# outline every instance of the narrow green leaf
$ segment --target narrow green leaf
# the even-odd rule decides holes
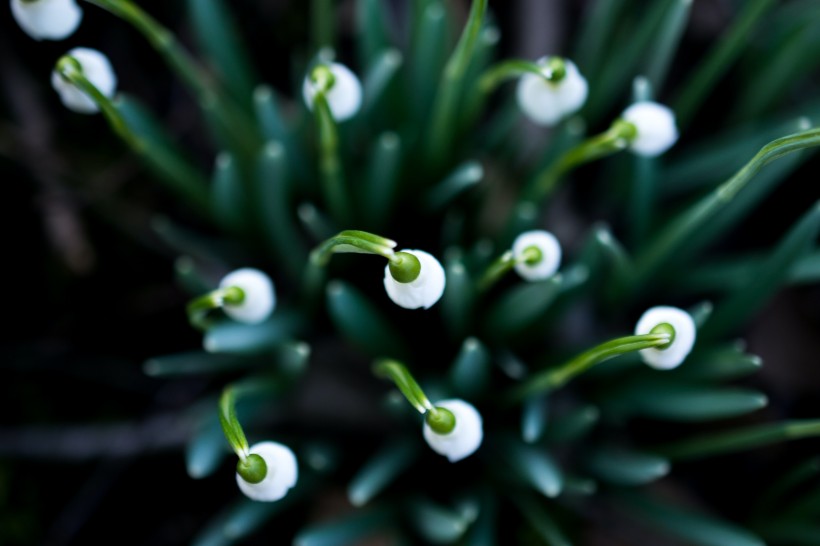
[[[505,453],[508,461],[513,469],[531,486],[537,491],[549,498],[557,497],[563,489],[563,474],[551,456],[542,449],[520,444],[513,439],[505,443]]]
[[[647,418],[683,422],[695,422],[731,418],[759,410],[768,404],[768,398],[758,391],[746,389],[701,387],[683,384],[653,384],[635,383],[626,388],[611,393],[607,400],[609,410],[615,413],[630,415],[640,415]]]
[[[297,227],[292,199],[292,193],[287,160],[283,145],[276,141],[266,143],[257,160],[255,209],[266,240],[278,261],[294,281],[300,278],[307,260],[308,253]]]
[[[251,99],[255,77],[248,55],[241,40],[230,10],[222,0],[189,0],[186,4],[199,47],[203,50],[211,66],[216,72],[219,80],[229,90],[237,104],[248,105]]]
[[[734,343],[729,345],[720,346],[702,351],[696,351],[686,360],[685,364],[675,369],[665,372],[667,378],[685,381],[716,381],[736,379],[758,372],[763,364],[759,356],[749,354],[745,352],[743,343]]]
[[[373,66],[378,55],[389,47],[389,39],[387,33],[387,15],[384,9],[384,4],[379,0],[356,0],[355,13],[358,36],[357,40],[359,65],[363,67],[369,67]]]
[[[371,536],[381,530],[391,527],[393,518],[392,513],[382,508],[355,512],[349,515],[330,522],[311,525],[301,530],[294,539],[293,546],[340,546],[360,543],[367,537]]]
[[[253,98],[256,122],[259,127],[263,141],[267,143],[278,142],[285,148],[285,158],[288,165],[300,179],[306,179],[310,177],[307,168],[308,163],[303,149],[299,146],[293,136],[294,132],[290,127],[283,113],[283,108],[275,91],[267,85],[260,85],[254,90]]]
[[[408,353],[404,340],[390,324],[389,322],[364,295],[350,285],[340,281],[333,281],[327,285],[327,305],[330,316],[337,330],[353,344],[367,351],[374,357],[388,356],[401,358]]]
[[[161,241],[178,254],[184,254],[201,263],[221,265],[226,260],[218,241],[206,237],[201,233],[181,227],[165,216],[156,216],[151,219],[151,228]],[[204,292],[214,289],[214,285],[209,283],[206,289],[198,293],[199,296]]]
[[[363,213],[369,224],[373,225],[375,230],[380,230],[391,216],[400,178],[400,173],[402,154],[402,141],[396,133],[386,132],[380,135],[371,154],[368,174],[359,196],[359,200],[364,206]]]
[[[571,543],[542,504],[532,497],[525,494],[521,494],[513,497],[513,501],[519,508],[522,514],[539,536],[550,546],[571,546]]]
[[[591,453],[587,462],[591,472],[602,480],[613,484],[625,486],[634,486],[647,484],[657,480],[667,475],[671,467],[667,460],[656,455],[637,452],[620,448],[598,448]]]
[[[673,0],[663,19],[660,29],[654,43],[650,48],[650,53],[646,63],[645,73],[651,86],[656,92],[661,90],[665,81],[686,26],[689,16],[693,0]]]
[[[184,255],[177,258],[174,262],[175,283],[191,296],[199,296],[210,291],[213,287],[213,283],[208,281],[202,271],[198,268],[195,260],[191,256]]]
[[[522,416],[521,431],[522,439],[525,443],[532,444],[541,439],[546,428],[548,419],[548,396],[542,394],[535,395],[525,400],[522,407]]]
[[[361,118],[373,122],[377,122],[376,114],[382,111],[379,106],[385,102],[391,84],[399,73],[405,60],[399,50],[390,48],[381,52],[365,75],[363,86],[363,101]]]
[[[697,293],[710,292],[732,292],[739,286],[744,286],[750,284],[755,274],[760,268],[766,257],[755,254],[745,256],[729,258],[716,261],[694,270],[686,278],[686,289]],[[820,279],[820,251],[816,250],[798,260],[789,270],[785,282],[796,285],[817,283]]]
[[[679,92],[672,104],[672,109],[675,111],[678,125],[683,129],[687,127],[713,88],[728,70],[743,50],[747,47],[749,38],[756,27],[770,9],[777,3],[773,0],[751,0],[744,3],[742,11],[691,76],[679,88]]]
[[[310,235],[314,241],[323,241],[333,236],[339,230],[327,217],[324,212],[319,210],[313,203],[301,203],[297,209],[297,215],[304,228]]]
[[[770,515],[781,511],[790,501],[789,495],[797,488],[820,475],[820,458],[814,457],[790,469],[774,483],[764,491],[755,504],[754,514],[761,520],[765,519],[765,515]]]
[[[434,212],[440,211],[456,199],[458,196],[479,184],[483,178],[484,174],[484,170],[479,162],[475,161],[468,161],[458,167],[442,181],[428,191],[424,199],[426,205],[428,209]]]
[[[211,410],[190,439],[185,449],[185,462],[188,475],[194,479],[201,479],[211,475],[216,471],[222,462],[230,452],[227,448],[226,439],[218,419]]]
[[[464,342],[450,370],[450,379],[454,392],[460,396],[469,399],[479,395],[485,391],[489,384],[491,368],[491,357],[486,347],[477,338],[469,337]]]
[[[210,214],[211,207],[206,176],[185,155],[172,137],[144,106],[135,99],[126,94],[120,93],[113,102],[114,107],[132,132],[139,138],[143,148],[141,156],[156,173],[168,189],[206,214]]]
[[[336,32],[335,25],[336,17],[334,0],[311,0],[310,15],[311,13],[311,27],[313,44],[316,51],[335,48]]]
[[[764,542],[751,533],[734,525],[709,516],[684,511],[667,506],[656,499],[650,499],[637,496],[629,496],[623,495],[623,501],[628,505],[629,509],[639,520],[671,535],[687,541],[699,546],[765,546]]]
[[[551,443],[571,443],[577,441],[590,432],[599,423],[601,412],[597,407],[591,406],[582,406],[565,415],[556,416],[551,426],[546,430],[545,435],[546,440]]]
[[[204,374],[211,374],[239,369],[258,365],[259,361],[238,355],[220,354],[214,354],[200,351],[198,352],[187,352],[151,358],[144,363],[143,369],[146,374],[153,377],[159,377],[179,375]]]
[[[414,110],[416,119],[424,119],[429,113],[436,89],[435,84],[440,78],[446,59],[447,41],[448,33],[446,11],[441,2],[437,1],[427,2],[421,15],[409,69]],[[414,4],[422,5],[422,1]]]
[[[347,496],[351,503],[357,507],[364,506],[391,484],[394,480],[412,464],[418,454],[418,441],[390,441],[370,458],[361,468],[352,479],[347,488]]]
[[[275,313],[263,323],[251,325],[227,320],[217,323],[204,334],[203,346],[207,352],[214,353],[259,354],[270,350],[297,335],[303,326],[303,318],[295,313],[282,309],[277,309]]]
[[[576,61],[581,71],[594,81],[602,62],[606,46],[611,40],[612,31],[619,21],[619,16],[626,0],[599,0],[588,5],[587,11],[584,16],[575,49]]]
[[[494,339],[505,339],[520,333],[535,323],[548,309],[560,293],[563,280],[561,274],[557,274],[546,281],[524,282],[509,289],[499,297],[497,302],[488,311],[484,322],[486,334]]]
[[[453,543],[462,537],[468,529],[471,522],[451,509],[446,508],[427,500],[419,499],[410,504],[410,516],[418,533],[433,544],[449,544]]]
[[[450,248],[445,254],[445,271],[447,280],[444,293],[440,304],[445,324],[452,338],[457,339],[463,339],[469,332],[473,317],[473,306],[475,299],[475,288],[464,263],[462,252],[456,248]]]
[[[220,153],[217,157],[215,164],[212,183],[211,198],[215,217],[223,229],[236,233],[241,233],[248,227],[247,218],[247,194],[242,185],[241,175],[237,163],[232,156],[226,153]]]
[[[806,255],[816,239],[820,226],[820,202],[817,202],[789,231],[767,259],[763,262],[750,283],[741,287],[718,305],[703,330],[703,338],[713,339],[733,330],[740,328],[781,286],[787,277],[789,269],[802,257]]]

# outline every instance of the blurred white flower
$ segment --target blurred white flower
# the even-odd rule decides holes
[[[82,20],[83,12],[74,0],[11,0],[11,11],[14,18],[22,29],[33,38],[37,40],[62,40],[73,34]]]
[[[554,275],[560,266],[562,255],[561,245],[552,233],[542,230],[534,230],[521,233],[514,241],[512,249],[516,272],[524,279],[530,281],[544,280]],[[535,261],[525,252],[533,246],[540,254],[540,259]]]
[[[554,125],[564,118],[579,110],[585,103],[588,92],[588,84],[573,62],[564,59],[565,75],[559,82],[551,83],[533,73],[524,74],[519,80],[517,88],[517,97],[518,103],[523,112],[535,123],[543,125]],[[549,74],[550,57],[543,57],[536,62],[543,67],[545,75]]]
[[[451,399],[438,402],[434,405],[449,410],[455,416],[455,428],[448,434],[438,434],[425,422],[423,430],[423,436],[431,448],[436,452],[447,457],[450,462],[456,462],[469,456],[475,452],[481,444],[483,439],[483,424],[481,415],[471,404],[459,399]]]
[[[658,325],[667,324],[674,329],[674,337],[667,348],[650,348],[639,351],[645,363],[654,368],[662,370],[672,369],[680,365],[690,353],[696,340],[696,327],[692,318],[687,312],[675,307],[667,306],[658,306],[649,309],[642,315],[637,324],[635,330],[636,335],[648,334]]]
[[[326,65],[333,76],[333,84],[326,93],[328,104],[334,119],[340,123],[354,116],[360,109],[362,102],[362,86],[356,75],[344,65],[337,63],[330,63]],[[309,109],[314,110],[314,98],[319,90],[317,83],[312,81],[310,73],[305,79],[303,85],[303,97]]]
[[[678,134],[673,111],[667,107],[652,101],[635,102],[623,112],[622,119],[634,125],[637,130],[637,135],[629,144],[630,149],[637,154],[652,157],[662,154],[674,145],[678,138]]]
[[[254,484],[245,481],[239,473],[235,474],[238,486],[243,493],[254,501],[275,501],[283,498],[296,483],[298,478],[298,467],[296,458],[291,449],[284,445],[276,442],[267,441],[258,443],[250,447],[249,454],[259,455],[265,462],[267,469],[267,474],[261,482]]]
[[[223,302],[223,310],[230,317],[239,322],[254,324],[266,320],[276,307],[276,296],[273,283],[265,273],[253,268],[243,268],[234,271],[225,276],[220,282],[219,286],[221,290],[232,287],[239,287],[244,294],[244,299],[239,303]]]
[[[426,252],[419,250],[405,250],[400,251],[414,255],[419,260],[421,267],[419,275],[414,281],[407,283],[401,283],[394,279],[391,273],[389,264],[385,267],[384,284],[385,289],[391,300],[401,307],[408,309],[424,308],[428,309],[440,299],[444,291],[446,281],[444,269],[436,258]]]
[[[99,51],[93,49],[80,47],[70,50],[66,55],[76,60],[79,64],[83,76],[106,97],[111,98],[115,94],[117,83],[117,78],[107,57]],[[91,114],[99,112],[99,106],[83,91],[64,79],[55,69],[52,73],[51,82],[66,107],[78,113]]]

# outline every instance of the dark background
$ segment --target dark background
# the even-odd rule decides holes
[[[0,13],[0,218],[4,315],[0,342],[0,544],[184,544],[236,493],[231,471],[198,482],[187,477],[180,450],[192,426],[183,410],[213,385],[205,379],[167,381],[148,378],[141,370],[146,357],[198,348],[200,337],[189,328],[183,311],[187,296],[173,284],[172,262],[176,256],[153,235],[149,223],[157,213],[196,223],[190,213],[157,187],[137,161],[110,132],[102,116],[81,116],[64,109],[47,81],[55,60],[68,49],[80,45],[104,49],[119,75],[119,87],[145,100],[207,167],[213,152],[202,133],[196,108],[159,59],[133,30],[95,7],[84,5],[85,18],[78,33],[65,42],[33,42],[17,28],[5,6]],[[820,291],[812,287],[786,290],[749,326],[749,347],[769,364],[755,381],[772,398],[769,417],[820,416],[817,327],[820,322]],[[291,89],[290,49],[309,42],[308,2],[234,1],[233,5],[262,78],[279,89]],[[519,0],[490,3],[502,31],[502,54],[534,58],[546,51],[564,51],[587,2]],[[766,248],[820,195],[817,184],[818,160],[808,163],[725,243],[726,250]],[[672,88],[732,19],[734,2],[698,0],[667,88]],[[743,517],[742,490],[753,490],[742,467],[717,460],[709,471],[730,472],[739,486],[734,492],[710,489],[702,471],[681,474],[696,487],[704,487],[726,514]],[[140,2],[144,8],[190,43],[182,2]],[[726,78],[688,139],[711,133],[720,122],[721,105],[733,95],[733,78]],[[349,45],[352,5],[339,1],[340,37]],[[330,509],[343,492],[342,484],[317,503],[314,515]],[[815,73],[802,83],[803,94],[817,94],[819,80]],[[402,17],[404,2],[392,2],[396,22]]]

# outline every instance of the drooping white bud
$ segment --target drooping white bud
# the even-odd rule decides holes
[[[637,130],[637,136],[630,142],[629,147],[635,154],[652,157],[662,154],[674,145],[678,138],[678,134],[674,114],[671,109],[661,104],[650,101],[641,101],[631,105],[621,114],[624,120],[634,125]]]
[[[555,274],[560,266],[562,255],[562,249],[556,237],[550,232],[543,230],[534,230],[521,233],[514,241],[512,249],[516,272],[524,279],[530,281],[536,281],[548,279]],[[531,255],[535,253],[535,259]]]
[[[237,321],[252,324],[259,323],[267,319],[275,309],[276,303],[276,296],[273,281],[264,273],[254,268],[244,268],[231,272],[220,281],[219,289],[225,289],[231,287],[237,287],[242,290],[244,297],[240,303],[225,302],[222,307],[227,315]]]
[[[105,96],[109,98],[113,97],[117,84],[117,78],[107,57],[99,51],[88,48],[74,48],[65,55],[76,60],[84,77]],[[51,82],[66,107],[78,113],[89,114],[97,113],[100,107],[83,91],[70,82],[65,80],[55,69],[52,73]]]
[[[529,73],[523,75],[518,82],[517,91],[517,98],[519,106],[530,119],[537,124],[551,126],[579,110],[585,103],[588,93],[588,84],[573,62],[564,59],[565,73],[564,77],[556,82],[549,82],[535,74]],[[549,75],[550,57],[544,57],[536,61],[538,65],[544,67],[544,74]]]
[[[245,481],[239,473],[236,474],[237,485],[242,492],[252,500],[270,502],[282,499],[298,480],[298,466],[296,458],[292,450],[288,447],[276,442],[268,441],[258,443],[250,447],[249,454],[259,455],[265,462],[267,473],[262,481],[254,484]]]
[[[424,251],[407,249],[400,251],[414,255],[419,260],[421,267],[418,277],[414,281],[407,283],[403,283],[394,279],[391,273],[389,264],[385,267],[384,284],[385,289],[391,300],[401,307],[408,309],[414,309],[421,308],[428,309],[440,299],[444,291],[446,280],[444,269],[436,258]]]
[[[685,311],[676,307],[666,306],[658,306],[649,309],[643,314],[636,325],[635,334],[642,335],[651,333],[653,329],[662,324],[667,324],[674,330],[673,339],[666,348],[648,348],[640,351],[641,356],[645,363],[654,368],[662,370],[672,369],[680,365],[690,353],[696,340],[696,328],[693,318]]]
[[[356,75],[344,65],[337,63],[328,63],[327,66],[333,77],[333,84],[326,93],[327,101],[334,119],[340,123],[354,116],[360,109],[362,102],[362,86]],[[303,85],[303,97],[309,109],[314,110],[314,98],[319,90],[317,82],[313,82],[309,74],[305,79]]]
[[[449,410],[455,416],[455,427],[449,434],[438,434],[425,422],[423,430],[423,436],[430,447],[436,452],[447,457],[450,462],[457,462],[473,454],[481,445],[483,438],[483,423],[481,415],[474,406],[460,399],[451,399],[437,402],[435,406]]]
[[[11,12],[20,27],[30,36],[36,40],[62,40],[74,33],[82,20],[83,12],[74,0],[36,0],[32,1],[16,0],[11,0]]]

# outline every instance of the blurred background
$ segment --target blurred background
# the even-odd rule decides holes
[[[183,310],[188,296],[173,283],[174,252],[151,229],[163,215],[207,232],[209,228],[161,187],[112,133],[101,116],[81,116],[64,109],[48,83],[56,59],[73,46],[103,49],[116,67],[120,88],[141,98],[192,151],[204,169],[209,167],[214,153],[194,103],[137,33],[100,9],[84,4],[85,18],[79,32],[64,42],[35,42],[19,30],[5,5],[0,12],[0,204],[4,317],[0,342],[0,545],[136,544],[167,545],[187,543],[237,491],[229,468],[201,481],[187,476],[181,451],[195,424],[186,408],[218,384],[206,378],[155,379],[143,374],[143,363],[151,356],[199,348],[201,336],[189,327]],[[820,416],[820,288],[808,286],[785,290],[750,326],[746,336],[751,351],[764,357],[764,370],[750,381],[771,396],[770,408],[753,420]],[[262,80],[289,95],[302,78],[291,59],[305,55],[310,38],[309,2],[236,0],[231,3]],[[594,0],[491,0],[490,7],[502,33],[501,55],[535,59],[545,54],[570,52],[575,30]],[[818,158],[811,159],[774,193],[769,201],[728,238],[719,252],[770,247],[820,193]],[[776,448],[751,461],[723,457],[692,469],[684,465],[678,475],[732,517],[744,517],[756,484],[748,472],[764,470],[769,459],[787,463],[820,448],[819,443],[806,442],[789,455]],[[722,82],[683,141],[709,135],[723,124],[743,122],[726,118],[745,73],[776,68],[767,64],[767,52],[784,38],[768,36],[762,27],[739,63]],[[666,87],[671,90],[728,26],[742,1],[695,0],[692,15]],[[784,112],[820,91],[817,62],[781,73],[800,76],[787,93],[774,95],[765,108]],[[139,4],[191,45],[183,1],[144,1]],[[606,514],[593,514],[588,544],[637,544],[628,530],[613,531]],[[350,59],[353,1],[337,1],[340,59]],[[344,483],[316,498],[308,519],[344,508]],[[302,522],[278,520],[247,544],[277,543],[276,534]],[[390,0],[393,23],[401,43],[408,1]],[[520,142],[544,141],[546,132],[521,121]],[[351,405],[351,416],[363,411],[348,389],[324,391]],[[463,18],[469,6],[465,0],[447,2]],[[566,217],[567,223],[596,221],[597,217]],[[718,471],[723,478],[719,487],[709,478]],[[628,15],[640,19],[641,9]]]

